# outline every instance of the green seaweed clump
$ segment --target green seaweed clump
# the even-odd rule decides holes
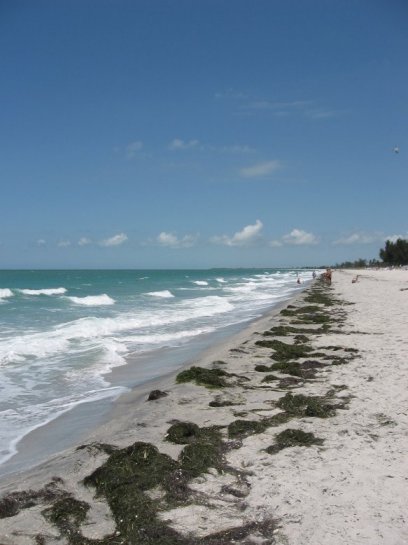
[[[315,437],[314,433],[306,433],[301,430],[297,429],[292,429],[288,428],[277,435],[275,444],[265,449],[269,454],[275,454],[281,450],[291,447],[297,446],[301,446],[308,447],[314,444],[319,445],[323,444],[323,440],[319,438]]]
[[[57,501],[49,508],[43,511],[42,514],[52,523],[58,528],[62,535],[69,537],[70,543],[81,544],[85,543],[79,529],[80,525],[86,518],[87,513],[90,507],[87,503],[78,500],[71,496],[68,496]]]
[[[189,422],[177,422],[170,427],[167,431],[166,440],[178,444],[188,444],[195,439],[198,435],[200,431],[199,426],[193,423]]]
[[[305,373],[302,369],[299,363],[295,362],[290,362],[285,361],[281,362],[277,362],[271,365],[271,370],[279,371],[279,372],[293,376],[297,377],[306,378],[310,378],[310,373]]]
[[[255,367],[255,371],[260,372],[269,372],[272,368],[271,366],[267,366],[263,364],[257,364]]]
[[[332,416],[335,414],[334,408],[330,405],[326,404],[321,398],[308,396],[301,394],[294,395],[288,392],[285,396],[278,400],[277,406],[291,415],[296,416],[306,416],[324,418]]]
[[[210,407],[221,407],[230,406],[241,405],[242,403],[229,400],[216,399],[212,401],[209,404]]]
[[[267,383],[272,382],[280,379],[278,378],[280,377],[275,376],[277,375],[269,374],[264,377],[261,382],[263,383]]]
[[[55,477],[51,482],[47,484],[40,490],[31,490],[12,492],[0,499],[0,519],[14,516],[18,514],[20,510],[29,508],[41,503],[50,503],[65,496],[65,492],[61,490],[56,486],[60,479]]]
[[[149,498],[144,492],[159,485],[163,486],[168,494],[173,474],[177,473],[180,465],[168,456],[159,452],[157,448],[150,444],[142,442],[137,442],[130,446],[114,452],[104,464],[83,480],[85,485],[95,487],[98,495],[103,495],[107,500],[115,520],[118,531],[125,538],[125,542],[146,545],[154,544],[163,545],[184,543],[179,537],[177,533],[156,517],[157,507],[157,502]]]
[[[278,340],[272,340],[270,341],[263,340],[259,341],[256,341],[256,345],[268,348],[272,348],[274,351],[272,358],[278,361],[287,361],[291,359],[296,359],[300,358],[305,357],[313,350],[310,346],[302,344],[292,345],[293,344],[288,344]]]
[[[179,458],[179,462],[182,469],[191,478],[196,477],[205,472],[211,467],[221,470],[224,464],[223,460],[223,456],[225,448],[219,431],[215,426],[208,428],[201,428],[195,440],[186,446],[181,453]]]
[[[325,332],[321,328],[317,329],[312,328],[305,328],[279,325],[273,327],[269,330],[263,333],[264,336],[286,336],[294,334],[319,334]]]
[[[314,304],[319,304],[325,306],[332,306],[340,302],[331,295],[329,291],[324,292],[323,290],[319,289],[315,289],[310,291],[309,295],[306,296],[304,300],[307,302]]]
[[[267,427],[265,419],[260,421],[246,420],[239,420],[234,421],[228,425],[228,434],[230,438],[243,438],[248,436],[254,434],[262,433]]]
[[[198,385],[204,386],[208,388],[220,388],[227,387],[228,385],[224,377],[231,376],[230,374],[221,369],[208,369],[194,366],[189,369],[183,371],[178,374],[176,378],[176,382],[179,383],[194,382]]]

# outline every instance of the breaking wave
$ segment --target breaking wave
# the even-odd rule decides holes
[[[59,287],[61,288],[38,289],[37,290],[33,289],[19,289],[18,291],[26,295],[31,295],[35,296],[40,295],[49,295],[47,296],[56,295],[61,295],[67,292],[67,289],[63,287]]]
[[[102,295],[79,297],[71,296],[66,298],[70,299],[69,300],[76,304],[86,306],[115,305],[115,300],[110,297],[106,294],[102,294]]]

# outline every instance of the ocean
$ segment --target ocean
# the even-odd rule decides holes
[[[112,401],[127,389],[175,370],[206,347],[238,330],[279,303],[291,297],[312,278],[312,271],[283,269],[215,269],[211,270],[66,270],[0,271],[0,466],[16,454],[20,440],[32,431],[48,423],[79,405],[103,400]],[[112,370],[121,366],[131,369],[122,381],[114,380]],[[298,273],[303,285],[296,283]]]

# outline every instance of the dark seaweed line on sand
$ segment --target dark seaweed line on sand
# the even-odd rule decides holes
[[[184,446],[177,461],[160,452],[157,447],[149,443],[139,442],[122,449],[106,444],[83,445],[80,449],[103,451],[108,455],[107,460],[83,481],[83,485],[94,489],[97,496],[105,498],[111,510],[116,526],[115,532],[100,539],[85,538],[81,532],[81,525],[86,519],[90,505],[77,499],[63,489],[63,480],[55,478],[40,490],[10,493],[0,501],[0,518],[13,517],[22,510],[38,505],[44,505],[43,516],[58,529],[69,545],[117,545],[122,544],[153,545],[219,545],[242,542],[251,534],[261,535],[263,544],[273,544],[274,520],[254,522],[226,531],[200,538],[182,536],[158,516],[160,512],[176,507],[204,501],[189,486],[189,482],[211,468],[236,475],[237,480],[245,478],[242,471],[238,472],[226,464],[225,455],[229,450],[240,447],[243,438],[303,417],[327,418],[334,415],[337,409],[345,407],[347,400],[335,400],[336,389],[332,389],[323,397],[287,393],[275,403],[280,413],[256,421],[239,419],[224,427],[200,427],[190,422],[176,422],[168,429],[165,439]],[[349,363],[357,354],[353,351],[332,345],[325,347],[324,352],[315,352],[309,343],[313,335],[329,335],[334,325],[341,329],[345,318],[345,303],[334,298],[330,288],[317,281],[305,294],[303,307],[290,305],[281,312],[281,323],[262,334],[264,339],[255,343],[257,349],[271,350],[272,365],[254,365],[255,371],[262,373],[273,371],[285,376],[266,375],[261,384],[277,383],[277,389],[283,391],[315,378],[320,368]],[[248,377],[231,373],[219,368],[223,361],[216,361],[212,369],[193,367],[176,376],[179,383],[191,381],[217,392],[222,392],[233,385],[246,389],[260,386],[248,385]],[[265,450],[271,454],[293,446],[322,445],[323,439],[295,428],[289,428],[276,435],[275,443]],[[218,397],[209,405],[213,408],[237,404]],[[160,499],[153,499],[146,493],[153,489],[161,489]],[[34,537],[36,545],[47,545],[46,537],[39,534]],[[154,391],[149,399],[158,400],[167,393]],[[231,494],[241,501],[242,496],[237,488]],[[293,343],[283,342],[282,338],[292,339]]]

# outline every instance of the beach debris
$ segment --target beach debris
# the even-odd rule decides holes
[[[11,492],[0,500],[0,519],[14,516],[18,514],[20,510],[29,508],[42,503],[50,503],[66,495],[66,492],[57,487],[60,483],[60,479],[56,478],[39,490],[31,490]]]
[[[170,427],[167,431],[166,440],[178,444],[188,444],[195,439],[198,435],[200,430],[199,426],[193,423],[189,422],[177,422]]]
[[[276,443],[266,448],[265,451],[270,454],[275,454],[282,450],[286,448],[297,446],[301,446],[308,447],[312,445],[323,445],[324,440],[316,437],[313,433],[308,433],[303,431],[299,429],[293,429],[289,428],[279,433],[276,437]]]
[[[169,395],[165,392],[160,390],[152,390],[149,394],[147,401],[157,400],[163,397],[165,397]]]
[[[277,401],[276,406],[293,416],[305,416],[325,418],[335,415],[335,408],[331,405],[325,402],[324,398],[320,397],[307,396],[302,394],[294,395],[288,392],[286,395]]]

